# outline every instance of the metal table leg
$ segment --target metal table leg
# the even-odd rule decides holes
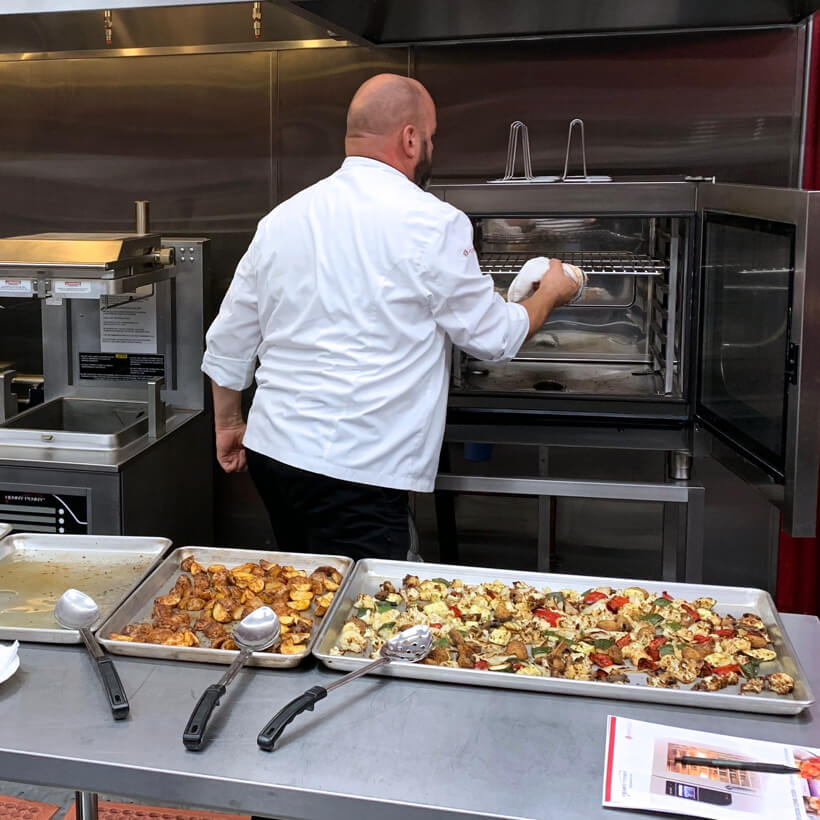
[[[536,567],[538,572],[549,572],[551,564],[552,534],[552,498],[548,496],[538,496],[538,534],[536,560]],[[548,477],[549,456],[547,447],[540,446],[538,450],[539,476]]]
[[[694,486],[689,488],[688,500],[686,504],[686,532],[684,581],[691,583],[699,583],[703,582],[704,556],[705,500],[705,488],[701,486]]]
[[[76,820],[98,820],[98,797],[97,793],[93,792],[75,791],[75,808]]]
[[[434,491],[434,500],[439,547],[439,562],[454,564],[458,563],[458,545],[454,494],[436,487]],[[439,473],[448,472],[450,468],[450,460],[448,446],[446,442],[442,446],[439,463]]]

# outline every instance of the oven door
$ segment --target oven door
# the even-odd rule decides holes
[[[818,492],[818,461],[820,450],[820,192],[732,185],[703,184],[699,192],[700,270],[698,293],[699,331],[696,414],[700,427],[712,434],[712,455],[736,472],[759,485],[782,510],[784,528],[794,536],[815,535]]]

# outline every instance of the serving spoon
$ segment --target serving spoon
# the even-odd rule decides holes
[[[262,606],[253,611],[242,619],[235,628],[232,637],[240,650],[237,656],[217,683],[209,686],[200,698],[191,715],[183,733],[183,742],[187,749],[195,751],[200,749],[208,722],[214,709],[227,690],[228,686],[253,652],[267,649],[278,641],[281,630],[279,618],[269,606]]]
[[[121,720],[128,716],[130,707],[125,691],[112,660],[105,652],[90,629],[98,619],[100,614],[98,605],[90,596],[73,588],[65,591],[58,600],[54,612],[56,621],[66,629],[78,630],[91,658],[96,662],[114,719]]]
[[[311,688],[287,704],[266,724],[257,737],[257,743],[264,751],[273,751],[276,742],[288,724],[299,714],[304,711],[312,711],[316,703],[326,697],[329,692],[349,682],[393,661],[402,661],[414,663],[426,657],[432,648],[433,637],[430,628],[425,625],[417,625],[404,630],[384,643],[380,651],[380,657],[325,687],[317,686]]]

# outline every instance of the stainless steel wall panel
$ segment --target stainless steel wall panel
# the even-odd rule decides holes
[[[53,230],[121,230],[133,226],[133,199],[152,199],[152,227],[158,231],[196,234],[252,229],[270,205],[269,53],[254,53],[103,61],[93,60],[0,64],[0,109],[11,113],[0,132],[0,173],[4,195],[0,204],[0,234]]]
[[[795,184],[800,113],[795,87],[801,75],[803,39],[799,28],[769,31],[612,38],[440,48],[418,48],[415,53],[415,74],[430,90],[438,106],[438,131],[434,161],[436,178],[492,179],[503,172],[508,124],[522,118],[529,127],[535,173],[561,173],[569,121],[577,116],[586,122],[587,157],[589,173],[717,175],[719,180],[782,185]]]
[[[372,75],[382,72],[407,73],[407,52],[403,50],[369,50],[365,48],[283,51],[278,53],[279,125],[280,198],[284,199],[336,170],[344,157],[344,139],[347,107],[358,86]]]
[[[123,230],[133,228],[133,199],[151,199],[152,227],[164,234],[205,235],[212,238],[214,298],[220,299],[259,219],[271,208],[276,195],[270,155],[271,134],[270,85],[272,53],[246,53],[144,58],[131,60],[78,60],[0,63],[0,109],[14,113],[0,130],[0,235],[59,230]]]

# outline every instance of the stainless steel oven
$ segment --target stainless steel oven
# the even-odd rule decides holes
[[[815,534],[820,434],[820,193],[694,181],[443,184],[432,190],[470,216],[480,265],[503,295],[523,261],[534,256],[560,257],[587,270],[589,284],[580,302],[559,309],[511,362],[486,364],[454,350],[449,422],[461,425],[563,425],[676,431],[669,450],[709,448],[714,456],[762,488],[784,511],[784,526],[794,535]]]

